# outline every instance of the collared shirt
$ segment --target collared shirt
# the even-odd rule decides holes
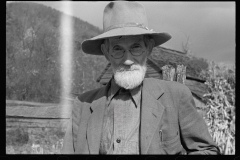
[[[126,90],[119,87],[115,82],[113,78],[111,81],[111,86],[108,92],[108,96],[106,106],[104,117],[103,125],[102,136],[100,144],[100,154],[139,154],[139,133],[140,117],[141,95],[141,85],[133,90]]]

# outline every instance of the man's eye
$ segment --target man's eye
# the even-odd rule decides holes
[[[119,51],[123,49],[119,47],[118,47],[114,47],[113,50],[115,51]]]
[[[139,45],[134,45],[133,48],[136,49],[141,48],[141,46]]]

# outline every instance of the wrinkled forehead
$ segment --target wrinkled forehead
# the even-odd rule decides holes
[[[113,45],[111,46],[118,44],[123,44],[127,43],[125,44],[134,43],[139,43],[143,42],[143,35],[137,35],[133,36],[118,36],[109,38],[110,45]]]

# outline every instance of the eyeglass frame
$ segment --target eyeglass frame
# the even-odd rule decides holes
[[[135,56],[139,56],[143,54],[144,52],[145,51],[141,48],[142,51],[141,52],[139,55],[134,55],[131,50],[133,49],[129,49],[125,50],[127,49],[123,49],[123,47],[120,47],[124,50],[122,56],[118,58],[114,57],[113,54],[110,54],[113,58],[118,59],[122,58],[123,56],[124,58],[125,53],[127,50],[131,53],[131,55]],[[141,47],[142,47],[142,46],[141,45]]]

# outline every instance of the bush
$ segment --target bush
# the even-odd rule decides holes
[[[7,130],[7,135],[6,133],[7,138],[6,151],[7,154],[60,154],[63,144],[63,140],[64,134],[62,129],[60,128],[36,128],[32,129],[28,128],[22,129],[24,128],[16,128],[18,129],[13,129]],[[21,132],[24,131],[25,136],[27,132],[25,131],[28,130],[29,132],[29,137],[28,141],[26,141],[26,137],[22,136],[23,135]],[[23,138],[22,142],[20,139]],[[19,132],[19,130],[23,131]]]
[[[193,56],[192,55],[188,55],[188,56],[190,59],[187,63],[187,70],[188,74],[194,77],[203,78],[200,75],[201,72],[207,70],[209,64],[208,63],[206,59]]]
[[[7,130],[6,137],[6,144],[9,145],[17,145],[21,146],[28,143],[29,139],[29,136],[27,130],[21,127],[17,127],[19,128],[12,129],[8,131]]]
[[[231,68],[232,75],[226,74],[230,69],[225,66],[221,66],[214,63],[210,63],[208,72],[203,74],[207,78],[206,84],[208,87],[208,93],[203,96],[206,101],[206,106],[202,110],[206,113],[204,118],[209,128],[209,131],[214,140],[219,147],[221,154],[235,154],[235,71]],[[231,79],[231,81],[228,80]]]
[[[59,139],[63,139],[65,135],[65,133],[63,129],[63,128],[60,127],[55,130],[55,134],[58,138]]]

